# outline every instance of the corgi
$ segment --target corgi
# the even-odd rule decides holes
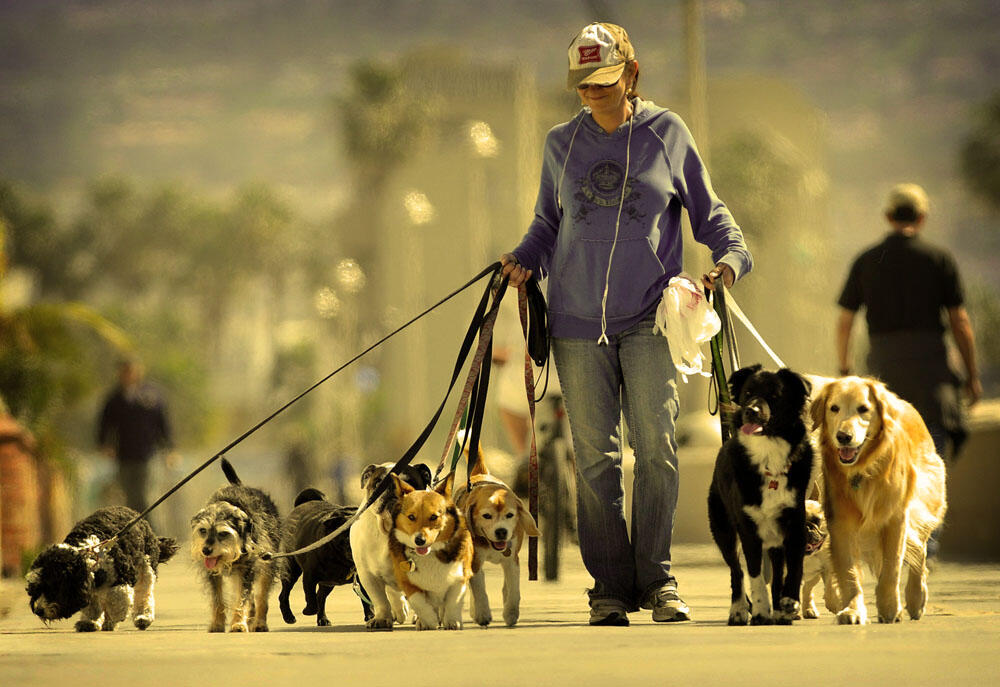
[[[444,629],[457,630],[462,628],[462,606],[472,573],[473,553],[472,537],[461,514],[451,497],[454,473],[435,489],[416,490],[393,474],[394,486],[398,499],[392,511],[392,528],[389,539],[389,550],[394,566],[396,581],[416,615],[416,630]]]
[[[461,484],[455,491],[455,501],[460,511],[465,517],[472,536],[474,551],[472,568],[470,612],[475,622],[486,627],[492,619],[485,583],[484,562],[500,565],[504,573],[503,594],[503,617],[507,627],[514,627],[519,617],[520,591],[520,575],[519,554],[522,544],[528,536],[540,536],[535,520],[523,503],[509,486],[489,473],[480,450],[470,473],[470,487]]]

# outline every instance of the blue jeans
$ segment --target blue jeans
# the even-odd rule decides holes
[[[589,598],[613,598],[635,610],[654,590],[673,579],[670,573],[670,545],[679,484],[675,421],[680,410],[674,370],[665,336],[652,332],[652,317],[609,339],[609,345],[598,345],[594,339],[553,338],[552,345],[571,429],[577,465],[577,507],[579,539],[583,562],[596,583]],[[631,537],[624,516],[621,418],[623,411],[635,453]]]

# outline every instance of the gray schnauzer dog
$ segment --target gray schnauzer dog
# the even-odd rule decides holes
[[[146,520],[140,520],[112,544],[97,549],[97,544],[108,540],[140,514],[124,506],[102,508],[77,523],[63,541],[42,551],[34,561],[26,577],[30,609],[46,624],[53,620],[67,619],[82,610],[81,616],[75,627],[77,631],[111,631],[132,612],[135,627],[144,631],[154,620],[154,589],[158,564],[166,561],[179,549],[174,538],[157,537]]]
[[[268,631],[267,618],[269,594],[276,578],[276,562],[262,560],[261,553],[278,550],[280,538],[280,525],[277,507],[268,494],[259,489],[243,485],[231,464],[223,458],[220,465],[230,484],[216,491],[203,509],[192,518],[191,553],[194,560],[200,564],[212,596],[209,632],[224,632],[227,624],[227,610],[233,610],[229,628],[231,632]],[[226,603],[227,594],[231,601]]]

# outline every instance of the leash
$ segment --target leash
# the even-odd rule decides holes
[[[529,455],[529,513],[536,522],[538,521],[539,471],[535,426],[535,410],[536,402],[535,395],[534,372],[528,345],[529,332],[528,321],[528,290],[522,285],[519,289],[518,296],[519,316],[522,332],[525,338],[524,359],[524,379],[527,402],[529,410],[530,446]],[[528,571],[529,581],[536,581],[538,577],[538,536],[528,536]],[[546,346],[545,372],[546,372],[545,388],[547,388],[548,376],[548,359]]]
[[[462,344],[448,387],[437,410],[422,432],[406,452],[380,481],[372,493],[350,518],[334,531],[304,547],[290,552],[266,552],[261,555],[263,560],[269,560],[289,557],[312,551],[322,547],[348,530],[364,511],[368,509],[388,488],[392,481],[392,475],[397,474],[412,461],[427,440],[441,415],[458,378],[478,333],[480,340],[473,363],[479,358],[480,365],[491,340],[492,327],[495,320],[501,296],[494,299],[492,307],[487,312],[487,307],[495,279],[499,277],[501,264],[497,261],[479,276],[492,273],[494,277],[488,284],[481,298]],[[500,280],[500,288],[505,289],[508,281],[505,277]]]
[[[711,340],[712,376],[712,385],[715,389],[717,401],[716,412],[719,412],[721,435],[723,443],[732,436],[732,427],[731,418],[735,408],[733,404],[728,385],[728,376],[739,367],[739,356],[731,319],[728,312],[725,286],[719,283],[714,291],[708,293],[721,322],[720,330]],[[728,348],[730,371],[727,375],[723,357],[723,347]]]
[[[500,262],[494,262],[460,287],[379,340],[321,379],[282,406],[231,442],[182,479],[136,517],[117,532],[108,540],[98,543],[94,548],[110,545],[194,477],[301,399],[353,363],[368,353],[485,277],[491,275],[490,282],[473,319],[474,325],[479,317],[494,277],[499,274],[502,266]],[[462,346],[467,356],[466,344],[471,348],[471,339],[474,332],[471,325]],[[412,455],[404,463],[402,458],[394,467],[393,471],[397,472],[412,460]],[[380,484],[376,495],[380,495],[388,484]],[[460,355],[461,363],[465,358]],[[424,431],[429,435],[429,429]]]
[[[712,367],[712,385],[716,390],[723,443],[732,435],[732,426],[729,421],[737,408],[729,393],[728,377],[740,367],[738,347],[730,312],[743,324],[758,343],[780,369],[787,367],[766,342],[733,298],[727,291],[724,285],[719,284],[710,297],[722,324],[720,331],[711,339]],[[723,347],[728,348],[730,369],[727,375],[722,353]]]

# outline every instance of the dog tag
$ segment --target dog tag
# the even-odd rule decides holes
[[[503,556],[506,557],[510,557],[512,554],[512,550],[510,546],[508,546],[503,552]]]

